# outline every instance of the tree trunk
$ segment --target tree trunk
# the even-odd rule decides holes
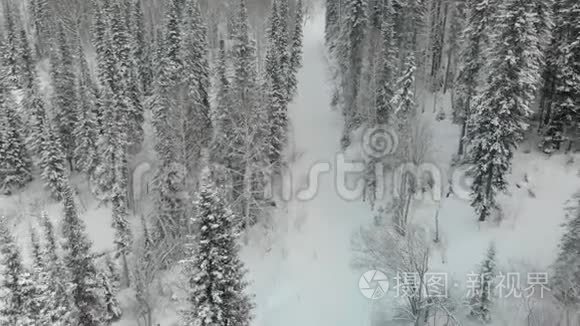
[[[466,135],[467,128],[467,124],[465,118],[462,122],[461,134],[460,136],[458,150],[457,155],[459,160],[460,159],[461,159],[464,153],[464,139]]]

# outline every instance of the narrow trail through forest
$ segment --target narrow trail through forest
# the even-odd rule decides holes
[[[287,207],[275,217],[275,228],[282,229],[283,236],[275,239],[272,247],[264,256],[252,257],[248,263],[250,267],[251,289],[256,296],[257,307],[254,325],[261,326],[275,325],[280,326],[361,326],[368,325],[370,304],[369,300],[363,297],[358,288],[358,282],[361,272],[351,268],[352,253],[351,244],[352,234],[362,226],[368,224],[372,216],[367,204],[361,201],[348,201],[341,198],[335,189],[335,161],[340,149],[339,143],[343,122],[340,112],[330,108],[331,97],[328,66],[324,56],[324,17],[318,13],[310,19],[305,27],[304,54],[304,63],[299,75],[298,94],[289,109],[293,139],[290,146],[290,156],[297,158],[290,165],[293,188],[293,198],[287,203]],[[296,195],[301,190],[313,185],[308,179],[309,170],[317,163],[330,163],[331,170],[319,176],[317,193],[311,200],[299,200]]]

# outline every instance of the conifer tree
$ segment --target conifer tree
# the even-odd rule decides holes
[[[65,242],[63,248],[65,253],[64,258],[65,265],[69,271],[71,276],[72,292],[72,300],[78,314],[77,324],[85,326],[97,326],[101,325],[101,318],[104,312],[102,299],[99,294],[102,288],[97,276],[97,271],[91,249],[92,244],[87,236],[84,222],[79,218],[72,190],[68,184],[64,188],[63,196],[64,209],[63,232]]]
[[[6,36],[1,48],[2,56],[2,63],[6,69],[3,83],[4,83],[3,87],[7,87],[10,89],[17,89],[22,87],[22,78],[23,70],[21,58],[22,50],[18,28],[20,21],[17,8],[11,2],[7,2],[3,7],[4,21],[3,19]]]
[[[22,134],[23,129],[23,125],[16,111],[16,105],[11,96],[6,88],[6,79],[0,81],[0,181],[0,191],[7,193],[23,187],[33,179],[31,174],[32,164],[30,156],[25,146],[25,140]],[[5,70],[0,67],[0,74],[4,74]]]
[[[344,9],[344,13],[345,17],[341,25],[341,32],[338,59],[342,75],[341,85],[342,85],[344,103],[343,112],[345,119],[345,127],[341,141],[343,147],[350,146],[350,133],[361,123],[357,106],[357,101],[359,89],[359,84],[362,72],[363,45],[368,25],[368,0],[345,0]]]
[[[259,183],[260,173],[268,169],[268,126],[266,106],[260,105],[258,93],[259,85],[256,81],[258,75],[255,42],[250,37],[246,0],[239,0],[238,16],[232,57],[233,63],[234,77],[231,84],[232,108],[232,118],[236,123],[234,141],[231,147],[233,151],[232,156],[234,161],[231,173],[233,178],[233,190],[236,200],[239,204],[237,211],[243,220],[243,224],[250,224],[255,220],[256,212],[259,208],[257,204],[260,199],[256,197],[263,193]]]
[[[469,302],[470,308],[470,316],[481,322],[488,323],[491,321],[491,311],[493,300],[493,292],[495,279],[497,271],[496,264],[496,251],[493,243],[488,249],[486,256],[480,267],[479,273],[477,275],[479,279],[474,289]]]
[[[230,147],[234,142],[234,137],[233,133],[235,124],[231,110],[233,106],[232,99],[230,77],[228,72],[229,60],[223,39],[221,39],[218,57],[217,70],[217,82],[216,86],[217,92],[217,102],[213,120],[215,124],[214,135],[211,148],[212,162],[224,165],[229,170],[233,167],[230,152]]]
[[[184,116],[185,118],[184,124],[185,142],[184,147],[186,168],[190,174],[194,172],[195,163],[200,160],[202,148],[207,148],[212,135],[212,127],[210,114],[209,93],[210,84],[208,54],[207,30],[205,22],[203,21],[198,1],[196,0],[185,0],[185,16],[182,30],[184,30],[182,51],[184,70],[184,79],[188,85],[188,92],[189,98]]]
[[[116,267],[111,257],[107,256],[104,269],[100,271],[98,276],[104,293],[104,301],[106,309],[103,318],[104,325],[110,325],[119,320],[122,316],[122,310],[119,302],[116,297],[119,289],[119,277],[117,274]]]
[[[182,83],[183,76],[183,39],[181,15],[182,0],[173,0],[167,5],[164,23],[163,39],[158,39],[159,44],[158,55],[157,77],[154,82],[154,94],[152,102],[153,122],[156,137],[155,150],[160,163],[155,176],[156,210],[157,214],[155,236],[156,241],[168,236],[176,236],[185,230],[186,223],[185,216],[187,208],[184,187],[184,182],[187,176],[184,159],[185,142],[184,125],[185,102],[188,91]]]
[[[544,151],[549,152],[559,148],[561,142],[570,136],[571,132],[575,132],[579,129],[576,123],[578,116],[578,109],[580,94],[580,43],[577,38],[580,31],[580,18],[578,18],[580,11],[580,4],[574,1],[557,1],[555,7],[555,25],[552,40],[547,53],[547,65],[544,75],[544,81],[541,122],[546,124],[543,128],[544,139],[542,144]]]
[[[31,14],[32,31],[34,36],[35,44],[35,52],[42,57],[48,54],[48,52],[51,48],[51,44],[53,39],[52,35],[53,27],[50,20],[51,14],[48,0],[29,0],[29,11]]]
[[[580,301],[580,255],[577,254],[580,252],[580,211],[578,206],[567,218],[565,229],[560,241],[558,255],[553,266],[553,275],[551,278],[551,288],[552,292],[558,301],[562,303],[567,308],[574,308]]]
[[[394,23],[394,14],[391,1],[387,1],[384,8],[381,30],[382,41],[381,58],[382,65],[375,105],[377,113],[376,122],[380,124],[386,124],[391,122],[393,118],[394,112],[391,101],[395,93],[395,85],[397,56],[393,23]]]
[[[495,11],[496,4],[494,1],[482,0],[467,0],[466,5],[467,22],[463,35],[464,46],[460,55],[463,66],[459,72],[457,84],[458,99],[454,107],[454,117],[457,122],[461,124],[462,130],[458,152],[459,156],[463,156],[468,126],[467,121],[473,109],[473,98],[475,97],[480,77],[480,73],[484,65],[486,57],[485,51],[489,43],[490,24]]]
[[[475,164],[470,171],[474,178],[472,189],[472,202],[481,222],[485,220],[497,206],[496,194],[507,189],[506,177],[510,170],[514,150],[522,139],[527,126],[527,119],[531,112],[530,106],[538,84],[541,56],[538,52],[538,40],[533,24],[533,15],[528,10],[529,2],[521,0],[511,0],[500,5],[500,12],[496,28],[497,34],[492,41],[494,45],[488,70],[489,74],[485,88],[476,101],[475,109],[470,116],[470,123],[473,127],[468,136],[471,144],[469,159]]]
[[[68,174],[64,152],[62,148],[60,139],[56,131],[48,120],[44,122],[42,127],[43,133],[39,150],[39,166],[41,170],[41,176],[45,184],[51,192],[53,197],[57,199],[62,199],[62,194]]]
[[[35,78],[36,74],[35,69],[35,64],[33,54],[31,50],[30,45],[26,31],[22,27],[19,34],[19,39],[21,50],[20,56],[21,66],[21,84],[24,89],[30,89],[33,85]]]
[[[266,57],[266,74],[265,78],[267,97],[270,130],[269,141],[269,156],[270,162],[276,170],[280,168],[282,152],[286,143],[288,122],[287,111],[287,91],[285,87],[287,62],[286,54],[287,50],[284,46],[284,34],[286,30],[281,27],[284,25],[283,10],[280,8],[283,0],[275,0],[272,4],[271,14],[268,33],[269,42]]]
[[[78,108],[78,122],[74,131],[75,143],[74,157],[75,161],[75,165],[79,170],[92,175],[97,162],[97,157],[96,157],[98,129],[96,113],[96,89],[91,79],[89,69],[79,37],[78,57],[79,65],[79,73],[77,78]]]
[[[57,37],[57,50],[53,52],[53,56],[51,59],[51,75],[54,89],[52,100],[52,107],[54,111],[54,120],[66,159],[71,169],[73,168],[74,151],[75,147],[74,129],[77,125],[78,121],[77,111],[78,105],[75,83],[75,68],[74,61],[67,34],[63,25],[60,22]]]
[[[145,94],[149,94],[151,91],[153,75],[151,58],[153,47],[148,44],[145,33],[146,33],[143,10],[142,3],[140,0],[131,0],[131,4],[132,8],[131,13],[132,36],[133,43],[132,47],[133,51],[132,55],[135,61],[138,79],[140,80],[140,90]]]
[[[33,325],[34,320],[32,319],[31,306],[33,299],[35,287],[30,272],[23,266],[21,252],[8,228],[6,218],[2,217],[0,221],[0,252],[2,256],[3,269],[2,276],[3,304],[0,308],[0,320],[1,324],[22,326],[29,325]]]
[[[297,78],[298,72],[302,65],[303,30],[304,18],[304,9],[302,0],[298,0],[296,6],[296,10],[294,18],[294,30],[292,34],[292,40],[290,46],[290,71],[288,77],[289,101],[296,95],[298,81]]]
[[[217,193],[215,186],[210,178],[209,167],[203,170],[195,223],[200,226],[199,243],[184,262],[184,270],[190,286],[188,297],[189,307],[183,311],[184,325],[249,325],[253,306],[248,295],[244,293],[247,284],[244,280],[245,268],[238,255],[239,249],[236,241],[237,235],[234,225],[234,217]]]
[[[340,32],[340,25],[342,17],[342,13],[343,5],[344,0],[326,0],[325,30],[325,41],[326,45],[331,53],[335,51]]]
[[[67,326],[73,321],[77,313],[72,304],[70,299],[72,291],[69,285],[70,272],[65,268],[62,258],[58,255],[59,248],[55,232],[54,227],[47,214],[43,213],[40,220],[44,236],[45,246],[42,252],[43,256],[41,275],[42,282],[41,301],[43,305],[42,321],[41,325],[50,325]]]

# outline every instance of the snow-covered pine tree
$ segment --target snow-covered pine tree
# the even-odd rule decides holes
[[[131,15],[132,45],[132,56],[135,61],[137,72],[137,76],[140,81],[140,89],[143,94],[150,94],[153,80],[153,74],[151,58],[154,47],[147,42],[144,16],[142,2],[141,0],[131,0]]]
[[[350,146],[350,134],[361,122],[358,116],[357,100],[362,69],[364,43],[366,32],[368,25],[368,0],[345,0],[344,7],[344,17],[341,24],[340,41],[338,52],[338,60],[342,75],[341,86],[344,100],[343,113],[345,120],[345,126],[341,141],[343,148]]]
[[[493,302],[495,276],[496,277],[497,272],[496,261],[496,250],[493,244],[491,244],[481,265],[477,274],[478,279],[473,289],[471,289],[473,292],[469,300],[470,312],[470,316],[481,322],[488,323],[491,321],[491,310]]]
[[[463,156],[466,145],[468,129],[467,122],[473,109],[473,98],[475,97],[480,78],[480,73],[486,61],[486,56],[485,52],[489,44],[490,23],[495,12],[497,4],[495,0],[467,0],[465,3],[465,9],[467,17],[465,29],[462,36],[464,45],[460,54],[460,59],[462,62],[462,67],[458,73],[456,88],[457,95],[456,104],[454,104],[454,120],[462,126],[462,131],[458,151],[458,156]]]
[[[41,140],[39,151],[39,166],[41,170],[41,176],[45,184],[49,189],[53,197],[57,199],[62,199],[62,193],[68,174],[64,152],[57,132],[52,126],[51,122],[47,120],[43,124],[42,128],[43,134]]]
[[[185,15],[183,21],[183,28],[184,34],[182,39],[183,43],[182,48],[184,80],[188,86],[188,97],[184,112],[183,131],[185,135],[183,145],[185,164],[189,174],[198,173],[199,169],[198,163],[203,149],[207,148],[212,136],[212,123],[210,113],[209,93],[210,89],[210,72],[208,56],[207,28],[202,16],[198,0],[185,0]]]
[[[210,176],[210,168],[204,168],[196,211],[195,224],[199,226],[199,234],[195,245],[192,244],[190,255],[183,261],[185,276],[189,281],[188,308],[183,311],[183,324],[188,326],[233,325],[246,326],[250,324],[253,305],[250,297],[244,292],[247,284],[244,279],[245,271],[243,263],[239,257],[239,248],[237,244],[238,235],[235,230],[234,216],[220,197]]]
[[[575,1],[557,1],[555,8],[555,26],[550,47],[547,53],[547,66],[544,75],[544,83],[541,122],[546,124],[543,131],[544,137],[543,144],[544,150],[548,152],[559,148],[561,142],[570,136],[570,131],[576,132],[578,128],[577,122],[579,114],[578,109],[580,102],[580,43],[578,35],[580,34],[580,4]]]
[[[551,33],[554,27],[554,15],[553,11],[555,0],[534,0],[532,5],[530,7],[530,12],[535,15],[534,27],[538,35],[539,43],[538,42],[540,52],[545,52],[546,48],[550,43],[551,37]]]
[[[20,19],[19,11],[12,2],[5,2],[3,7],[5,39],[2,40],[1,53],[2,51],[2,63],[5,67],[6,71],[2,74],[7,74],[1,78],[4,78],[3,87],[7,87],[10,89],[17,89],[22,87],[22,76],[23,70],[21,58],[22,50],[19,33]]]
[[[122,310],[119,302],[116,296],[119,290],[120,283],[120,279],[117,273],[116,267],[110,256],[107,256],[105,263],[105,268],[99,272],[98,277],[103,289],[105,312],[102,321],[105,325],[111,325],[122,317]]]
[[[4,267],[2,273],[2,281],[1,286],[3,294],[3,304],[0,308],[0,322],[4,325],[29,326],[34,325],[34,320],[30,309],[34,299],[35,287],[32,276],[23,265],[21,253],[9,229],[6,218],[2,217],[0,221],[0,253],[2,257],[2,263]]]
[[[565,229],[560,241],[559,248],[559,252],[553,267],[553,275],[551,278],[551,290],[555,297],[559,301],[568,309],[575,309],[580,301],[580,255],[577,253],[580,253],[580,206],[577,206],[567,218]],[[574,199],[579,200],[578,196]]]
[[[143,129],[142,125],[144,120],[142,107],[140,101],[139,89],[140,81],[135,79],[133,60],[131,56],[132,51],[131,44],[127,29],[127,17],[124,16],[125,12],[123,3],[115,2],[112,6],[112,11],[110,37],[110,43],[112,47],[116,67],[112,90],[114,95],[115,114],[114,141],[114,147],[125,147],[127,151],[128,146],[139,148],[143,139]]]
[[[411,136],[411,131],[413,120],[416,114],[415,89],[415,76],[416,66],[414,54],[410,53],[406,59],[404,69],[397,83],[397,89],[391,100],[391,104],[395,107],[394,113],[396,117],[397,129],[399,140],[409,140]],[[410,149],[404,147],[406,146],[401,146],[401,150],[406,151]],[[409,152],[402,153],[403,157],[408,157]]]
[[[278,56],[279,54],[279,63],[283,78],[282,82],[285,92],[285,106],[289,100],[289,96],[288,77],[290,73],[290,46],[291,36],[289,32],[289,0],[279,0],[278,12],[280,26],[276,29],[277,33],[275,40]]]
[[[182,82],[183,76],[183,26],[181,18],[182,0],[171,0],[166,7],[163,32],[158,35],[157,63],[152,103],[152,122],[156,137],[155,150],[160,163],[154,179],[155,186],[156,204],[155,242],[167,237],[178,236],[186,230],[186,224],[187,199],[185,189],[186,171],[184,159],[184,141],[176,141],[186,136],[183,132],[183,115],[187,90]]]
[[[137,80],[131,78],[136,76],[132,73],[135,68],[132,63],[129,36],[127,32],[126,10],[123,10],[124,3],[117,2],[112,5],[111,34],[111,42],[115,56],[116,70],[118,74],[113,82],[114,121],[112,125],[111,156],[110,166],[113,170],[113,186],[111,190],[112,214],[112,225],[115,230],[115,243],[117,254],[122,258],[126,285],[129,285],[127,258],[132,242],[132,235],[129,223],[127,219],[129,214],[127,191],[128,187],[128,152],[129,146],[140,146],[143,136],[142,124],[143,120],[143,113],[138,94],[131,96],[132,91],[139,92],[132,87],[137,87],[141,83]]]
[[[21,52],[19,53],[21,65],[21,84],[23,89],[30,89],[35,81],[36,75],[36,67],[32,51],[30,47],[28,36],[25,29],[21,27],[19,35],[19,40]]]
[[[474,178],[472,189],[472,203],[481,221],[485,221],[497,206],[496,194],[505,190],[507,186],[506,177],[510,170],[514,150],[523,138],[523,134],[527,127],[527,119],[531,113],[530,107],[538,84],[541,55],[538,50],[538,37],[533,25],[535,16],[529,12],[529,1],[521,0],[511,0],[500,4],[497,24],[493,29],[497,31],[493,41],[494,45],[490,55],[489,72],[485,88],[475,100],[474,110],[470,114],[469,126],[473,126],[468,135],[470,142],[469,160],[474,163],[470,171]]]
[[[111,78],[113,62],[112,51],[109,40],[110,20],[110,5],[109,0],[103,0],[101,1],[96,1],[95,4],[94,20],[92,26],[91,34],[92,38],[92,42],[95,48],[96,53],[98,77],[102,87],[103,87],[105,83],[111,82],[112,76]]]
[[[104,313],[104,306],[101,295],[102,287],[98,279],[94,258],[91,252],[91,248],[92,244],[88,238],[84,222],[79,218],[71,187],[67,183],[63,191],[64,202],[64,213],[63,226],[64,244],[63,248],[65,253],[64,258],[65,265],[70,273],[71,277],[72,293],[72,300],[78,314],[75,324],[86,326],[100,326],[102,317]]]
[[[236,203],[236,211],[243,220],[242,225],[248,225],[253,224],[260,208],[259,202],[264,192],[260,174],[269,169],[268,158],[268,145],[269,127],[267,123],[268,112],[265,105],[261,105],[258,93],[259,89],[255,41],[250,38],[248,16],[246,0],[240,0],[237,13],[238,17],[234,38],[235,42],[232,51],[234,77],[231,84],[231,97],[233,106],[231,112],[232,118],[236,123],[234,132],[235,136],[234,141],[231,145],[232,153],[232,158],[234,162],[232,170],[234,199]]]
[[[234,142],[234,122],[231,108],[233,107],[229,71],[229,60],[227,51],[225,48],[225,42],[221,39],[218,57],[218,62],[216,66],[217,74],[216,78],[217,82],[215,86],[217,90],[217,94],[216,99],[217,103],[215,107],[213,120],[214,122],[214,134],[211,147],[211,162],[224,165],[227,169],[231,169],[233,165],[232,159],[229,155],[230,151],[230,147]]]
[[[32,180],[32,162],[29,154],[25,146],[24,131],[24,127],[16,110],[16,104],[7,88],[6,69],[0,66],[0,105],[0,193],[10,193],[15,190],[23,187]]]
[[[43,312],[40,325],[69,326],[77,314],[71,302],[71,296],[72,290],[69,283],[70,273],[65,267],[62,259],[58,254],[59,249],[57,237],[54,231],[54,227],[47,214],[43,213],[40,219],[40,223],[42,227],[44,236],[45,244],[43,252],[43,267],[41,273],[41,278],[43,278],[41,300],[43,307]]]
[[[395,88],[396,68],[398,60],[397,55],[396,43],[394,32],[394,14],[391,1],[387,0],[384,5],[384,10],[381,29],[382,43],[381,54],[381,64],[379,81],[376,92],[375,108],[376,112],[376,123],[381,124],[386,124],[391,123],[395,113],[391,101],[395,93]]]
[[[283,45],[285,38],[283,34],[286,30],[281,27],[285,24],[282,15],[281,4],[281,0],[273,0],[272,5],[271,16],[269,20],[268,35],[268,46],[265,65],[266,101],[268,105],[268,123],[270,128],[269,141],[269,159],[275,170],[280,169],[281,163],[281,155],[286,143],[288,121],[287,112],[287,91],[285,87],[286,81],[286,70],[287,66],[286,49]]]
[[[35,43],[35,52],[41,57],[46,56],[51,48],[51,42],[53,38],[52,33],[53,27],[51,22],[50,7],[48,0],[29,0],[29,12],[32,18],[28,21],[32,24],[32,31]]]
[[[97,160],[97,138],[99,133],[96,114],[96,89],[91,78],[87,60],[85,56],[80,37],[78,37],[78,50],[79,73],[77,76],[77,81],[78,107],[77,111],[78,115],[78,122],[74,130],[75,143],[74,158],[74,163],[78,170],[86,173],[92,175],[96,166]]]
[[[340,25],[342,18],[343,8],[343,4],[344,0],[326,0],[325,29],[325,41],[326,45],[331,53],[335,51],[339,37],[340,33]]]
[[[62,21],[58,28],[56,51],[52,52],[50,71],[53,85],[52,108],[54,111],[54,119],[65,156],[70,168],[74,168],[73,164],[75,144],[74,130],[78,122],[77,112],[78,104],[75,83],[76,78],[75,74],[76,70],[68,36]]]
[[[294,17],[294,27],[290,47],[290,69],[288,78],[289,102],[296,94],[298,81],[297,79],[299,70],[302,66],[302,58],[303,36],[304,14],[304,5],[302,0],[298,0],[296,4],[296,9]]]

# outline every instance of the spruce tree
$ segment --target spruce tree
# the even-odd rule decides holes
[[[326,45],[331,53],[335,51],[337,42],[340,34],[340,25],[342,17],[343,4],[344,0],[326,0],[325,28],[325,41]]]
[[[52,32],[53,28],[51,21],[51,17],[50,6],[47,0],[29,0],[29,11],[31,15],[30,21],[32,25],[32,30],[35,42],[35,52],[41,57],[47,55],[50,49],[53,38]]]
[[[233,106],[232,99],[230,78],[228,69],[229,67],[229,60],[223,39],[221,40],[218,57],[216,82],[217,101],[213,119],[214,123],[214,136],[211,147],[212,162],[224,165],[227,169],[231,169],[233,165],[230,154],[230,148],[234,143],[234,126],[235,124],[231,110]]]
[[[0,252],[2,256],[3,271],[2,276],[3,304],[0,308],[0,322],[5,325],[30,326],[34,324],[31,311],[31,303],[33,303],[35,288],[31,274],[23,265],[21,252],[9,230],[7,219],[3,217],[0,221]]]
[[[32,176],[31,172],[32,166],[32,162],[29,154],[25,146],[25,140],[22,133],[24,129],[23,125],[16,111],[16,105],[6,87],[5,79],[0,82],[0,183],[0,192],[6,193],[10,193],[15,190],[23,187],[32,180]],[[0,67],[0,74],[4,74],[5,70]]]
[[[104,294],[104,302],[106,309],[102,320],[105,325],[110,325],[119,320],[122,316],[122,310],[119,302],[116,297],[119,289],[119,285],[120,280],[116,270],[116,266],[110,256],[107,256],[105,263],[105,268],[99,272],[98,279],[99,277]]]
[[[65,156],[70,168],[73,168],[74,151],[75,147],[74,129],[76,128],[78,121],[77,111],[78,105],[75,83],[76,78],[75,73],[76,69],[68,37],[64,27],[60,22],[57,37],[57,50],[53,51],[53,55],[51,59],[51,74],[53,85],[53,89],[52,105],[54,112],[54,118]]]
[[[69,284],[70,272],[65,268],[62,257],[57,253],[60,249],[58,245],[58,240],[54,231],[54,227],[47,214],[43,213],[40,220],[44,235],[45,245],[42,251],[43,257],[41,272],[41,277],[44,281],[39,283],[43,285],[40,300],[43,304],[42,325],[51,325],[66,326],[71,324],[77,313],[71,302],[71,298],[72,290]]]
[[[287,109],[287,99],[286,78],[287,58],[286,54],[287,50],[284,46],[285,40],[284,34],[286,30],[281,27],[285,24],[282,14],[281,0],[273,1],[268,33],[268,48],[266,56],[266,74],[265,78],[269,119],[268,123],[270,127],[269,144],[269,154],[270,162],[276,170],[280,168],[282,152],[286,143],[288,122]]]
[[[182,0],[173,0],[167,5],[164,23],[163,39],[159,39],[158,57],[157,76],[154,83],[154,93],[152,103],[153,125],[156,137],[155,150],[160,163],[155,176],[156,213],[157,213],[155,236],[156,241],[168,236],[178,236],[186,227],[185,214],[187,208],[184,188],[186,175],[184,148],[186,144],[184,140],[184,130],[185,96],[188,92],[182,83],[184,65],[182,48],[184,43],[183,39],[181,15]]]
[[[496,194],[507,189],[507,175],[510,171],[513,152],[522,138],[527,126],[527,119],[531,113],[530,105],[534,97],[538,81],[541,56],[538,52],[538,40],[533,24],[533,15],[529,13],[527,0],[510,0],[500,6],[500,12],[496,28],[497,32],[493,40],[494,47],[491,52],[491,59],[488,70],[489,74],[485,88],[475,101],[476,105],[469,122],[473,127],[468,136],[471,144],[469,158],[474,164],[470,171],[474,178],[472,189],[472,205],[475,209],[480,221],[484,221],[497,206]]]
[[[21,28],[19,35],[19,39],[21,50],[20,55],[19,53],[21,64],[21,84],[24,89],[29,89],[32,87],[36,77],[34,57],[30,47],[28,36],[24,28]]]
[[[490,24],[495,11],[496,4],[494,1],[482,0],[467,0],[465,5],[466,7],[467,20],[465,28],[463,32],[463,40],[464,46],[460,56],[463,65],[458,75],[457,86],[458,99],[454,106],[454,118],[457,123],[461,124],[462,130],[458,152],[461,157],[464,153],[466,142],[465,138],[468,130],[467,122],[473,110],[473,101],[479,84],[480,74],[486,60],[486,56],[485,51],[489,43]]]
[[[382,43],[381,54],[381,59],[382,66],[376,93],[376,100],[375,104],[377,117],[376,122],[380,124],[387,124],[391,122],[393,118],[394,112],[393,106],[391,102],[394,95],[396,86],[394,80],[396,77],[397,56],[394,31],[394,14],[391,1],[387,1],[385,5],[381,28]]]
[[[43,134],[41,140],[39,151],[39,166],[41,170],[41,176],[46,186],[50,190],[53,197],[60,200],[62,196],[68,172],[64,153],[61,142],[56,130],[52,126],[50,121],[45,121],[42,127]]]
[[[18,28],[20,25],[19,12],[13,3],[7,2],[3,8],[4,20],[4,28],[6,35],[1,48],[2,56],[2,63],[6,69],[3,83],[4,83],[3,87],[7,87],[10,89],[17,89],[22,87],[22,80],[23,68],[21,62],[21,58],[22,50]]]
[[[549,152],[559,148],[562,141],[571,136],[571,132],[576,132],[578,128],[577,124],[580,93],[580,44],[578,37],[580,30],[580,4],[574,1],[557,1],[555,8],[555,26],[552,41],[547,54],[547,67],[544,73],[543,108],[542,122],[547,124],[543,129],[544,137],[543,146],[545,151]]]
[[[138,79],[140,80],[140,90],[145,94],[150,94],[153,80],[153,75],[151,58],[153,47],[148,44],[145,33],[146,33],[143,9],[141,0],[131,0],[130,4],[132,9],[131,12],[132,38],[133,42],[132,47],[133,50],[132,55],[135,61]]]
[[[64,213],[63,226],[64,244],[63,248],[65,253],[64,258],[65,265],[70,273],[71,277],[72,293],[72,300],[78,314],[77,324],[85,326],[97,326],[101,325],[101,318],[104,312],[103,303],[100,294],[102,288],[97,276],[97,270],[91,249],[92,244],[87,236],[84,222],[79,218],[72,190],[68,184],[64,188],[63,196],[64,198]]]
[[[200,8],[197,0],[185,0],[185,16],[182,30],[184,30],[182,51],[184,70],[184,79],[188,86],[188,93],[189,97],[184,116],[185,118],[184,124],[185,142],[184,147],[186,168],[190,174],[199,169],[194,169],[201,156],[202,149],[207,148],[212,135],[212,128],[209,99],[210,83],[208,55],[207,29],[202,17]]]
[[[350,146],[350,134],[361,122],[357,106],[357,102],[359,90],[359,85],[362,72],[363,52],[363,45],[368,25],[368,0],[345,0],[344,9],[345,16],[341,25],[341,32],[338,59],[342,75],[341,85],[343,90],[344,105],[343,110],[343,114],[345,118],[345,127],[341,141],[343,147]]]
[[[298,0],[294,17],[294,29],[290,46],[290,69],[288,77],[289,101],[296,95],[298,81],[297,78],[298,72],[302,65],[302,59],[303,35],[304,15],[303,0]]]
[[[90,175],[92,174],[95,168],[97,161],[96,157],[98,129],[96,113],[96,89],[91,79],[89,69],[79,37],[78,48],[79,73],[77,79],[78,109],[78,122],[74,131],[75,143],[74,158],[77,169]]]
[[[259,89],[255,41],[250,38],[246,0],[239,0],[238,15],[232,59],[233,63],[234,77],[231,84],[231,93],[233,106],[231,112],[232,118],[236,123],[234,141],[232,145],[232,158],[234,162],[231,173],[233,180],[233,193],[239,205],[237,211],[244,221],[244,224],[252,224],[259,209],[257,204],[261,199],[256,197],[263,193],[260,183],[256,179],[260,177],[260,173],[269,169],[267,156],[269,152],[268,143],[268,112],[265,105],[260,105]]]
[[[553,265],[553,275],[551,278],[551,288],[552,292],[558,301],[562,303],[567,308],[574,308],[580,301],[580,210],[578,205],[567,218],[565,229],[560,241],[558,255]]]
[[[481,265],[479,272],[477,275],[479,279],[476,283],[471,297],[469,302],[470,308],[470,316],[481,322],[488,323],[491,321],[491,311],[493,300],[495,279],[497,271],[496,264],[496,251],[493,243],[488,249],[486,256]]]
[[[238,236],[234,226],[234,217],[217,193],[215,186],[210,178],[209,168],[205,168],[203,172],[195,222],[199,227],[199,237],[189,256],[184,262],[184,271],[189,281],[188,308],[183,311],[184,325],[238,325],[242,326],[250,324],[252,304],[249,296],[244,292],[247,284],[244,280],[245,269],[243,263],[238,256],[239,248],[236,241]]]

